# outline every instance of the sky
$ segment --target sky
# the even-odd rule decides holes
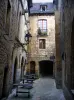
[[[34,2],[32,3],[36,3],[43,2],[41,3],[48,2],[52,2],[54,0],[31,0]]]

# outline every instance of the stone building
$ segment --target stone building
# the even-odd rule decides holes
[[[62,88],[62,68],[61,55],[61,51],[60,38],[60,28],[61,24],[60,23],[61,19],[60,21],[61,15],[61,9],[60,11],[61,7],[61,3],[60,0],[54,0],[56,1],[55,4],[57,6],[54,6],[55,10],[55,45],[56,43],[55,48],[56,48],[55,53],[55,73],[56,87],[58,88]],[[53,3],[54,3],[54,2],[53,1]]]
[[[28,70],[31,74],[32,70],[33,69],[33,72],[37,74],[39,74],[39,61],[46,60],[50,60],[50,57],[51,59],[54,54],[55,56],[55,18],[54,11],[54,7],[53,3],[33,3],[33,7],[30,10],[30,28],[31,26],[30,32],[32,36],[32,38],[29,44],[29,59]],[[33,68],[32,67],[33,65]]]
[[[10,93],[14,83],[18,82],[21,78],[22,77],[24,72],[22,71],[25,70],[25,61],[27,57],[26,58],[25,39],[24,39],[26,32],[27,34],[28,28],[28,14],[29,8],[30,8],[32,4],[32,0],[4,0],[0,0],[0,98],[7,96],[8,96],[9,92]],[[23,31],[22,29],[23,26]]]
[[[57,34],[57,36],[60,41],[59,45],[62,45],[58,48],[60,48],[59,50],[60,54],[59,57],[61,58],[60,61],[61,66],[60,69],[62,66],[62,86],[64,93],[65,96],[67,100],[74,100],[74,65],[73,67],[74,61],[74,52],[73,54],[74,50],[74,43],[73,45],[74,41],[74,33],[73,35],[74,31],[74,1],[72,0],[54,0],[55,6],[56,4],[57,11],[58,11],[60,15],[59,20],[60,27],[58,27],[59,29],[59,38]],[[57,16],[58,15],[54,16],[57,17]]]

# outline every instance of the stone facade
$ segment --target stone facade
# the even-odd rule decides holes
[[[23,15],[23,13],[25,9],[25,6],[28,10],[27,0],[1,0],[0,3],[0,81],[1,79],[0,84],[0,98],[7,96],[8,96],[9,92],[10,93],[13,86],[13,83],[15,83],[19,81],[20,81],[20,79],[23,75],[23,70],[25,70],[25,64],[26,56],[26,52],[25,47],[21,44],[25,43],[24,38],[24,37],[26,33],[24,33],[24,30],[29,30],[26,27],[27,23],[25,24],[27,18],[28,16],[28,14],[27,13]],[[24,16],[24,19],[23,18],[23,17],[21,18],[22,19],[24,24],[20,23],[20,19],[21,15],[22,16]],[[19,31],[21,27],[21,25],[24,25],[23,27],[24,27],[22,31],[22,33]],[[21,34],[23,35],[20,35]],[[20,39],[21,38],[23,39]],[[22,40],[24,41],[21,41]]]
[[[74,58],[73,60],[74,56],[74,52],[73,54],[74,47],[73,43],[74,39],[74,34],[73,36],[74,30],[74,1],[72,0],[68,1],[70,0],[67,1],[68,0],[63,1],[65,0],[62,0],[63,7],[62,8],[63,13],[62,16],[63,14],[62,19],[62,26],[64,22],[64,27],[63,25],[62,30],[64,30],[64,40],[63,38],[64,44],[64,50],[63,48],[64,56],[64,60],[62,60],[63,64],[64,65],[66,66],[62,66],[63,70],[64,70],[63,75],[63,80],[64,78],[63,83],[63,87],[65,95],[67,99],[68,100],[73,100],[74,98],[72,96],[72,92],[73,94],[72,90],[74,90],[74,67],[73,66],[74,62]],[[61,33],[62,35],[62,32]]]
[[[3,96],[7,94],[8,94],[10,87],[9,83],[10,85],[11,83],[11,77],[8,76],[12,76],[11,73],[11,69],[10,65],[11,67],[11,63],[12,49],[13,45],[12,41],[14,41],[14,35],[17,34],[15,30],[15,26],[16,28],[17,30],[17,25],[15,25],[15,22],[17,21],[15,19],[16,14],[15,15],[13,14],[12,15],[13,19],[12,18],[12,22],[10,19],[11,17],[12,16],[8,15],[10,17],[8,18],[7,19],[7,14],[8,14],[15,12],[14,13],[15,13],[17,12],[15,11],[14,11],[14,7],[12,12],[12,9],[11,11],[12,6],[16,7],[16,4],[15,6],[13,1],[13,3],[5,0],[3,1],[1,0],[0,7],[1,7],[0,12],[0,66],[1,64],[0,70],[0,74],[1,72],[0,77],[1,80],[0,85],[1,87],[0,88],[1,92],[0,90],[0,98],[3,94]],[[5,77],[4,75],[4,70],[8,70],[7,71],[5,74]],[[11,25],[7,26],[9,23]],[[8,6],[9,7],[9,11],[8,8]],[[10,23],[10,21],[11,21],[11,24]],[[12,36],[13,33],[13,38]],[[15,21],[14,21],[13,21],[14,19]],[[7,11],[8,10],[8,13]],[[5,81],[4,79],[5,78]]]
[[[55,54],[57,55],[55,56],[55,80],[56,80],[56,86],[57,88],[61,88],[62,87],[62,65],[61,64],[60,26],[62,25],[60,24],[60,17],[61,17],[61,14],[60,14],[60,6],[61,6],[61,2],[60,1],[58,1],[58,4],[56,4],[56,7],[55,7],[56,9],[55,9],[55,41],[56,43],[55,44],[56,44],[56,53]],[[57,3],[57,2],[56,3]]]
[[[35,61],[36,64],[35,69],[36,73],[39,74],[39,61],[44,60],[49,60],[50,59],[50,55],[51,57],[55,52],[55,16],[53,15],[40,15],[42,16],[38,15],[32,15],[34,16],[30,16],[30,25],[31,29],[30,32],[32,36],[31,43],[30,41],[29,48],[29,53],[30,57],[29,61]],[[45,36],[38,36],[38,20],[40,20],[41,19],[46,19],[47,21],[47,35]],[[39,49],[39,39],[45,39],[46,41],[46,45],[45,43],[46,47],[45,49]],[[29,71],[30,69],[30,64],[29,66]]]
[[[74,58],[73,60],[74,56],[74,52],[73,54],[74,47],[73,43],[74,39],[74,34],[73,36],[74,30],[74,2],[73,0],[56,0],[55,4],[57,1],[58,1],[58,6],[61,8],[57,11],[60,12],[60,22],[59,20],[60,26],[59,24],[60,28],[60,32],[59,35],[60,43],[61,47],[60,45],[60,51],[59,49],[61,61],[62,67],[62,85],[64,93],[65,96],[67,100],[74,100],[74,96],[73,98],[74,92],[73,94],[74,86],[74,68],[73,66],[74,62]],[[55,16],[56,18],[58,17],[56,16]]]

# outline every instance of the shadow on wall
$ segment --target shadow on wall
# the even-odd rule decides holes
[[[7,80],[8,69],[8,65],[6,65],[4,69],[4,74],[3,83],[2,96],[3,97],[7,96],[5,95],[6,91],[6,86],[5,88]]]
[[[24,57],[22,57],[21,64],[21,80],[24,76],[24,67],[25,69],[24,64],[25,64],[24,61]]]
[[[53,76],[53,61],[45,60],[43,60],[39,62],[39,72],[41,76]]]
[[[16,79],[17,67],[17,58],[16,56],[14,64],[14,68],[13,79],[13,84],[16,83]]]

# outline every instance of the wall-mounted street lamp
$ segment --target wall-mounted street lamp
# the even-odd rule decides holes
[[[25,36],[25,37],[26,44],[30,44],[28,43],[31,41],[32,35],[28,32]]]

